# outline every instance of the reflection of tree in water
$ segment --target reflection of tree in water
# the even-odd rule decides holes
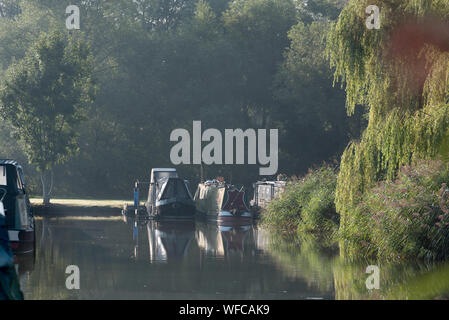
[[[429,262],[399,263],[395,264],[383,263],[378,263],[380,274],[380,286],[379,290],[367,290],[365,282],[369,275],[365,273],[366,267],[377,263],[372,261],[344,262],[341,258],[334,268],[334,274],[336,294],[336,299],[429,299],[449,297],[449,265],[446,264],[440,265]]]
[[[389,291],[388,298],[399,299],[403,299],[407,298],[412,299],[449,299],[449,264],[447,263],[438,266],[431,266],[422,269],[425,270],[409,281],[394,288]],[[431,272],[425,272],[430,268]]]
[[[309,286],[315,287],[324,292],[334,292],[335,299],[429,299],[449,297],[449,264],[437,264],[429,262],[407,262],[392,264],[375,261],[350,261],[337,254],[337,250],[318,237],[311,235],[282,234],[278,232],[270,232],[266,230],[259,230],[261,247],[272,256],[281,270],[291,278],[303,278]],[[380,270],[380,289],[369,291],[366,287],[366,280],[370,274],[364,273],[368,265],[378,265]]]
[[[277,269],[271,256],[266,254],[267,247],[265,245],[267,237],[254,226],[220,226],[204,223],[197,226],[196,234],[197,242],[202,254],[202,260],[201,269],[213,272],[202,272],[201,277],[201,292],[213,294],[217,287],[216,282],[220,282],[220,294],[216,297],[245,298],[255,298],[259,297],[270,298],[303,298],[320,294],[314,288],[310,288],[302,278],[289,277],[284,270]]]
[[[300,237],[295,233],[283,233],[263,229],[259,231],[260,241],[264,250],[266,250],[274,259],[278,267],[289,277],[293,279],[299,278],[304,279],[309,287],[314,288],[322,292],[330,298],[334,295],[332,267],[337,258],[335,248],[329,246],[319,238],[312,235],[304,235]]]

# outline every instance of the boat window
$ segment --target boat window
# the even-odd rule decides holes
[[[261,199],[271,199],[271,186],[267,185],[262,185],[260,186],[259,187],[259,195]]]
[[[21,175],[19,170],[17,168],[17,186],[18,190],[23,190]]]
[[[3,186],[7,186],[7,173],[6,166],[0,166],[0,185]]]
[[[158,181],[165,178],[176,178],[177,176],[177,172],[173,171],[156,171],[158,172],[154,172],[154,177],[155,181]]]

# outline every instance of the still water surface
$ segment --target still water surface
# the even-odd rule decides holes
[[[136,228],[133,221],[125,222],[116,218],[107,219],[83,218],[45,219],[36,220],[37,249],[34,264],[32,257],[19,257],[18,267],[22,289],[26,299],[416,299],[449,298],[449,265],[418,262],[395,265],[380,264],[380,290],[366,290],[365,281],[369,275],[365,273],[366,267],[376,261],[349,262],[340,257],[337,249],[325,247],[321,242],[313,238],[300,239],[253,226],[227,226],[198,222],[139,222]],[[80,271],[80,290],[68,290],[65,285],[66,277],[65,270],[68,265],[77,265]]]

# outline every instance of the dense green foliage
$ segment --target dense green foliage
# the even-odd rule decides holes
[[[4,84],[0,94],[1,106],[0,110],[3,118],[10,121],[15,128],[17,136],[25,145],[25,151],[31,163],[36,164],[41,171],[51,169],[56,163],[63,162],[67,156],[77,148],[76,137],[76,126],[86,115],[86,105],[92,101],[93,86],[89,73],[89,51],[87,47],[78,41],[69,41],[60,34],[53,34],[49,36],[42,36],[27,53],[25,58],[17,63],[12,64],[6,73]]]
[[[263,212],[262,217],[263,223],[285,229],[295,229],[299,232],[308,232],[331,235],[338,229],[339,222],[334,203],[335,197],[336,177],[337,173],[335,168],[325,166],[316,170],[310,170],[308,174],[301,179],[297,180],[290,180],[286,189],[279,199],[272,200],[267,209]]]
[[[448,139],[449,77],[449,54],[445,37],[439,30],[447,30],[447,22],[449,18],[449,2],[442,0],[387,1],[381,0],[373,1],[352,1],[345,7],[329,35],[328,50],[331,60],[331,66],[335,67],[335,80],[341,79],[345,85],[347,96],[347,114],[352,114],[358,104],[365,106],[369,113],[368,127],[363,133],[360,140],[352,142],[345,151],[342,157],[336,192],[336,207],[341,216],[341,227],[344,235],[347,227],[357,224],[361,218],[353,213],[363,194],[378,180],[394,180],[401,165],[412,163],[421,158],[426,159],[435,157],[446,152]],[[378,4],[381,9],[381,30],[369,30],[365,25],[365,8],[370,4]]]
[[[192,120],[201,120],[204,128],[279,128],[279,167],[282,174],[302,174],[314,164],[340,155],[349,140],[360,135],[360,120],[345,117],[343,90],[332,88],[332,75],[324,55],[325,37],[331,20],[337,17],[344,1],[324,0],[296,1],[290,0],[257,0],[239,1],[217,0],[94,0],[90,1],[46,0],[2,0],[0,8],[5,8],[5,14],[0,14],[0,78],[11,64],[22,59],[40,35],[59,31],[81,39],[90,46],[92,53],[92,73],[97,82],[97,95],[79,132],[79,152],[67,162],[55,166],[55,195],[86,197],[128,197],[134,179],[147,180],[151,167],[170,167],[170,132],[177,128],[192,129]],[[258,179],[258,165],[227,166],[205,166],[205,178],[223,176],[229,181],[249,185]],[[0,140],[0,157],[26,158],[21,144],[10,138]],[[70,4],[79,5],[81,12],[81,30],[65,30],[65,9]],[[193,186],[199,180],[200,168],[192,165],[178,167],[182,175],[191,180]],[[25,170],[36,193],[39,189],[34,168],[29,165]],[[10,124],[4,123],[1,130],[8,132]]]
[[[449,180],[449,165],[441,161],[433,160],[420,161],[415,165],[402,167],[395,181],[386,181],[380,182],[365,193],[362,200],[356,207],[352,213],[352,219],[342,231],[345,249],[349,255],[360,254],[371,256],[375,255],[382,258],[397,259],[418,257],[422,258],[439,259],[447,258],[449,254],[449,190],[446,184]]]
[[[87,108],[93,99],[95,86],[91,79],[89,58],[89,48],[83,43],[72,38],[68,39],[61,32],[48,35],[42,35],[39,39],[27,52],[24,59],[12,64],[6,72],[4,82],[0,92],[0,114],[2,118],[9,121],[14,129],[15,136],[24,146],[24,150],[30,163],[34,164],[42,174],[42,179],[44,199],[48,201],[51,189],[47,193],[44,179],[46,171],[52,171],[56,164],[66,162],[70,156],[78,150],[78,126],[87,114]]]
[[[275,94],[279,103],[279,112],[274,114],[273,118],[281,131],[285,133],[280,142],[284,150],[288,150],[284,156],[288,160],[288,164],[297,168],[300,173],[308,170],[311,158],[313,163],[318,163],[323,159],[330,159],[338,149],[338,155],[342,154],[349,137],[358,137],[361,125],[360,117],[348,118],[341,108],[345,98],[344,91],[332,87],[331,71],[325,56],[326,35],[329,28],[329,23],[323,19],[307,25],[301,22],[294,26],[289,32],[291,43],[285,54],[285,59],[277,75],[276,88]],[[308,101],[307,105],[303,101]]]

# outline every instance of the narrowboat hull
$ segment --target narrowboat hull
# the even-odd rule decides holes
[[[190,219],[195,217],[196,210],[193,201],[166,200],[162,200],[157,202],[155,208],[155,212],[150,214],[150,217],[157,219],[184,219],[188,218]]]
[[[221,225],[229,225],[227,224],[234,225],[247,225],[252,223],[253,221],[253,215],[249,212],[243,212],[238,214],[234,214],[228,211],[220,211],[218,215],[217,220]]]
[[[242,224],[251,224],[253,220],[253,216],[251,212],[248,208],[245,202],[245,192],[241,190],[237,190],[235,187],[231,186],[215,184],[200,184],[194,198],[197,211],[201,217],[221,223]]]
[[[195,206],[193,201],[189,202],[183,201],[172,201],[150,207],[141,206],[136,210],[135,206],[126,205],[122,211],[125,221],[129,218],[150,219],[191,219],[195,217],[196,211]]]

